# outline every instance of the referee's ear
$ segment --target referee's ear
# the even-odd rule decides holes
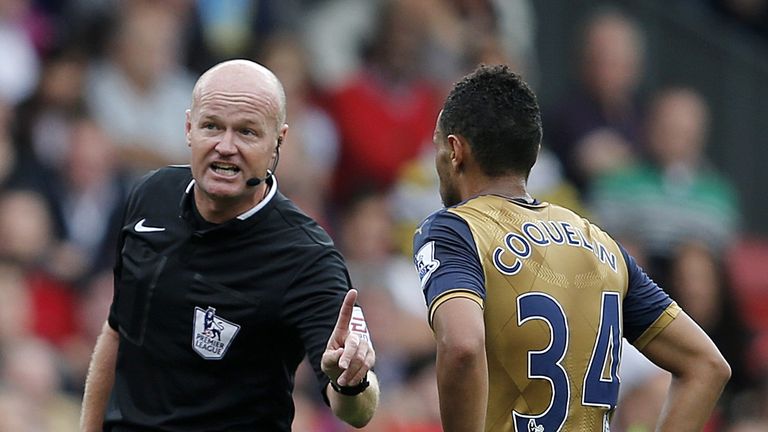
[[[192,110],[188,109],[185,112],[185,136],[186,142],[188,147],[191,147],[191,139],[190,135],[191,129],[191,111]]]

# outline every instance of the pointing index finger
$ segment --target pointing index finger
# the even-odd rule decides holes
[[[336,325],[335,331],[348,331],[353,312],[353,308],[355,304],[357,297],[358,292],[354,289],[350,289],[347,293],[341,306],[338,318]]]

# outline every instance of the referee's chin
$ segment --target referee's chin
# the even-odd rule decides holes
[[[200,192],[212,200],[222,202],[235,201],[246,196],[252,195],[255,191],[255,188],[250,188],[246,186],[245,180],[241,178],[224,180],[212,178],[204,175],[201,179],[196,179],[195,188],[195,192]]]

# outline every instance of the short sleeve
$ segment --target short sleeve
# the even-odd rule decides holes
[[[431,326],[434,312],[439,305],[446,300],[457,296],[469,298],[477,302],[482,308],[485,297],[485,280],[482,265],[479,259],[476,245],[470,228],[466,222],[458,216],[444,209],[427,218],[416,231],[414,235],[414,263],[421,281],[421,286],[429,312],[429,322]]]
[[[680,310],[676,303],[642,270],[635,260],[624,248],[620,246],[621,251],[627,266],[629,283],[626,297],[623,304],[624,334],[625,338],[637,348],[641,349],[665,328],[676,317]]]

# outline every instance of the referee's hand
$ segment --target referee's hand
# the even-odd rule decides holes
[[[366,333],[360,333],[350,330],[350,324],[353,314],[353,310],[358,294],[355,289],[351,289],[346,295],[340,310],[336,325],[330,337],[325,351],[322,357],[321,368],[326,374],[340,386],[354,386],[362,381],[375,362],[375,352],[369,341]]]

